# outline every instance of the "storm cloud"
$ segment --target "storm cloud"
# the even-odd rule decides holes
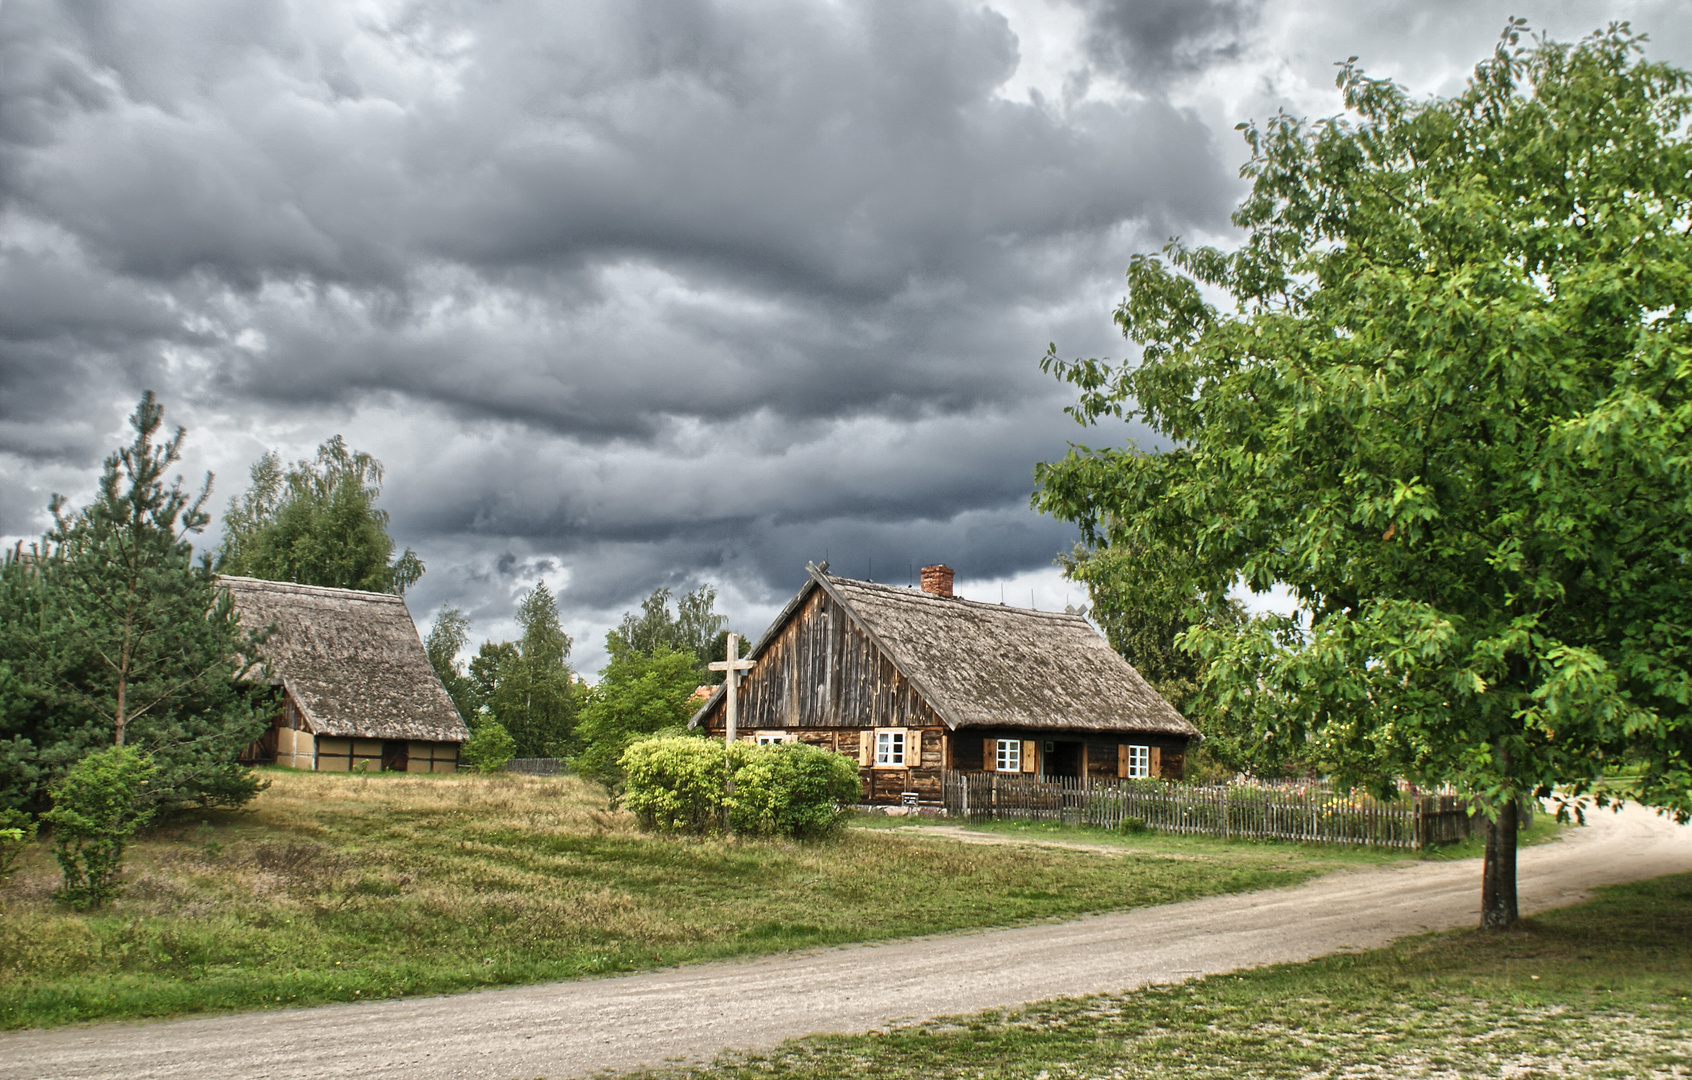
[[[1049,340],[1067,354],[1122,354],[1108,318],[1128,256],[1181,234],[1226,241],[1241,152],[1232,122],[1274,110],[1333,112],[1330,62],[1357,53],[1424,91],[1450,90],[1519,5],[1277,5],[1255,0],[1093,0],[784,2],[659,0],[553,3],[6,0],[0,27],[0,536],[38,533],[50,491],[84,496],[140,390],[154,388],[190,434],[188,468],[218,472],[218,502],[240,489],[247,463],[270,446],[296,457],[336,432],[387,463],[393,528],[430,566],[411,598],[418,619],[456,602],[490,635],[509,627],[512,595],[541,578],[554,585],[590,668],[604,627],[653,586],[717,582],[739,629],[755,633],[812,560],[902,583],[913,565],[946,560],[984,596],[1008,582],[1045,605],[1064,589],[1050,563],[1072,534],[1027,509],[1034,462],[1063,453],[1066,440],[1132,438],[1133,431],[1083,434],[1061,414],[1066,395],[1036,365]],[[1667,4],[1625,11],[1562,5],[1550,30],[1572,37],[1628,12],[1646,29],[1669,28]],[[1684,40],[1657,55],[1685,62]]]

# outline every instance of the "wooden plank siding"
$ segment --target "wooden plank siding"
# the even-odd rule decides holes
[[[897,668],[824,592],[818,589],[763,651],[756,667],[741,679],[737,725],[741,730],[868,727],[935,728],[944,726],[939,716],[914,690]],[[707,729],[721,734],[725,708],[719,701],[703,720]]]

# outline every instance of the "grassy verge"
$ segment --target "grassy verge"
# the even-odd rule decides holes
[[[1692,874],[1608,889],[1590,903],[1537,917],[1506,933],[1461,932],[1419,937],[1378,950],[1111,996],[1049,1002],[1011,1013],[989,1013],[850,1037],[816,1037],[785,1044],[773,1053],[724,1059],[710,1067],[661,1074],[710,1080],[863,1076],[887,1080],[943,1078],[1163,1078],[1496,1077],[1685,1077],[1692,1064]]]
[[[792,949],[1055,918],[1294,883],[1348,863],[1344,851],[1214,843],[1202,853],[1144,850],[1117,857],[1038,847],[969,845],[892,830],[853,829],[833,844],[667,840],[640,834],[628,815],[606,811],[603,791],[573,777],[348,775],[274,772],[272,786],[248,810],[161,829],[132,849],[126,897],[99,913],[78,915],[50,900],[58,875],[45,845],[33,850],[0,898],[0,1028],[463,991]]]
[[[1484,838],[1479,833],[1461,842],[1418,851],[1358,845],[1300,844],[1262,840],[1223,840],[1211,837],[1156,833],[1122,834],[1101,828],[1060,824],[1047,821],[1010,819],[973,822],[967,827],[971,830],[1025,839],[1108,845],[1130,851],[1175,855],[1179,854],[1200,855],[1222,851],[1304,852],[1327,860],[1362,865],[1389,865],[1420,860],[1444,861],[1480,857],[1484,851]],[[1557,823],[1553,813],[1535,813],[1533,824],[1520,834],[1519,845],[1527,847],[1555,840],[1567,826]],[[885,817],[880,820],[932,825],[938,822]]]

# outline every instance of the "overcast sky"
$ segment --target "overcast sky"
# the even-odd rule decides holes
[[[1052,608],[1081,597],[1051,567],[1072,534],[1028,510],[1032,468],[1074,439],[1116,440],[1131,432],[1083,433],[1061,413],[1068,396],[1037,368],[1049,340],[1065,355],[1123,355],[1109,318],[1129,256],[1177,236],[1227,243],[1243,153],[1237,121],[1338,111],[1332,64],[1351,55],[1422,93],[1452,93],[1513,13],[1564,39],[1624,18],[1653,37],[1652,57],[1692,66],[1688,4],[1179,0],[419,2],[0,0],[0,537],[38,536],[52,491],[83,499],[142,389],[153,388],[188,434],[186,472],[215,471],[218,513],[266,448],[298,458],[335,433],[386,463],[392,530],[429,568],[407,599],[424,627],[443,603],[465,608],[478,638],[510,636],[514,596],[543,578],[558,592],[580,669],[599,667],[605,629],[654,587],[716,583],[736,629],[755,635],[802,579],[804,562],[828,558],[837,572],[905,584],[911,566],[948,562],[970,596]]]

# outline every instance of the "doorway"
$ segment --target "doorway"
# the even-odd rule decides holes
[[[1043,772],[1045,776],[1060,777],[1079,777],[1081,773],[1082,742],[1076,741],[1048,740],[1043,743]]]

